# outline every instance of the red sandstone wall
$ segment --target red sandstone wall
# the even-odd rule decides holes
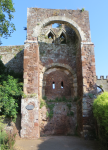
[[[77,123],[80,127],[80,131],[82,131],[82,125],[84,126],[85,122],[82,120],[86,120],[89,119],[89,112],[91,109],[91,102],[93,101],[92,97],[90,100],[88,93],[89,92],[95,93],[94,88],[95,90],[95,78],[94,80],[95,72],[94,55],[93,53],[94,51],[90,36],[89,17],[87,11],[82,12],[79,10],[58,10],[46,9],[30,8],[29,10],[28,8],[27,23],[27,40],[25,45],[24,60],[24,92],[28,94],[42,92],[40,89],[46,86],[46,89],[48,85],[44,85],[47,80],[46,81],[45,79],[43,84],[42,82],[44,78],[44,71],[47,71],[49,65],[51,66],[55,64],[57,65],[53,66],[56,68],[58,63],[60,67],[60,65],[63,64],[63,67],[67,65],[69,70],[67,71],[74,70],[72,73],[72,77],[74,92],[77,95],[76,89],[78,89],[78,95],[82,96],[87,95],[83,99],[83,104],[82,106],[82,101],[78,101],[77,104],[78,111],[79,115]],[[53,17],[58,16],[59,20],[57,21],[55,22],[59,23],[65,23],[69,26],[75,30],[78,37],[81,48],[78,49],[78,40],[76,44],[75,40],[70,46],[66,45],[60,45],[57,38],[54,44],[48,43],[42,40],[41,37],[38,37],[41,31],[45,26],[45,23],[53,24],[55,21],[53,20],[49,22],[48,19],[52,17],[55,18]],[[61,122],[65,125],[64,122],[61,121],[66,119],[68,123],[69,126],[69,124],[68,120],[66,116],[67,115],[63,115],[63,111],[60,111],[61,116],[59,116],[55,113],[56,120],[53,116],[53,121],[51,122],[48,120],[43,126],[44,133],[49,130],[49,128],[48,124],[56,122],[56,125],[53,125],[50,129],[55,128],[55,132],[61,128],[62,128],[62,132],[65,128],[67,130],[68,128],[61,127]],[[37,128],[35,130],[35,125],[33,125],[33,131],[34,129],[36,133],[37,132],[39,131],[39,126],[40,126],[42,130],[42,122],[43,120],[40,121],[41,126],[39,123],[39,117],[36,121]],[[25,133],[24,128],[22,131],[23,134],[28,135],[27,131],[28,132],[29,129],[28,126]],[[38,115],[38,105],[37,105],[34,112]],[[76,117],[75,119],[71,125],[71,126],[76,123]],[[38,45],[37,36],[40,44],[39,48],[38,50]],[[57,119],[59,117],[60,121],[58,124]],[[63,105],[60,105],[59,109],[62,110],[61,109]],[[22,108],[22,113],[24,117],[24,111]],[[22,123],[24,123],[24,118],[22,118]],[[90,124],[89,120],[85,123]],[[51,91],[50,87],[47,92]],[[29,111],[27,111],[28,115],[30,115]],[[64,119],[60,119],[62,115]],[[44,38],[46,34],[47,33],[44,33]],[[77,55],[77,53],[79,49],[79,53]],[[23,103],[23,109],[25,103]],[[47,19],[46,23],[44,20]],[[62,20],[63,17],[65,21]],[[65,91],[65,96],[67,92]],[[77,44],[77,47],[74,46]],[[69,68],[70,66],[71,68],[70,70]],[[83,85],[83,89],[82,91],[82,87]],[[25,127],[27,124],[26,122]],[[72,130],[75,129],[74,127]],[[84,132],[83,130],[82,135]],[[48,78],[48,84],[49,80]],[[38,101],[37,98],[36,101]],[[90,106],[89,104],[90,101]],[[81,111],[82,108],[82,113]],[[34,117],[35,119],[35,114]],[[48,127],[47,129],[45,128]]]
[[[77,71],[77,82],[78,86],[77,84],[78,88],[77,87],[78,98],[79,98],[77,102],[77,120],[78,126],[77,129],[79,134],[82,130],[82,104],[83,90],[83,83],[82,68],[81,53],[81,47],[79,43],[79,47],[77,51],[77,57],[76,61]]]
[[[68,76],[62,71],[59,71],[57,70],[53,72],[48,75],[46,79],[45,95],[46,95],[48,99],[55,99],[57,97],[61,97],[65,96],[67,98],[71,98],[71,82],[73,81],[70,81]],[[52,85],[54,81],[55,85],[55,89],[53,89]],[[63,88],[61,88],[61,82],[63,82]]]
[[[33,28],[34,28],[40,24],[43,20],[49,18],[49,17],[58,16],[64,17],[64,16],[70,19],[71,19],[76,22],[81,29],[83,31],[84,31],[86,39],[88,40],[86,41],[91,41],[90,36],[90,32],[89,17],[88,11],[81,12],[81,10],[67,10],[63,9],[65,10],[53,9],[49,9],[33,8],[28,8],[27,25],[27,38],[28,40],[32,40],[33,36],[32,38],[33,31],[34,33]]]
[[[54,105],[53,112],[53,116],[50,120],[46,115],[47,110],[49,113],[49,109],[45,107],[45,106],[41,108],[40,113],[40,132],[41,136],[48,135],[74,135],[76,130],[77,124],[77,112],[76,108],[77,110],[76,104],[75,102],[71,103],[72,102],[63,103],[65,102],[53,102]],[[73,112],[73,116],[70,116],[68,115],[71,110]],[[69,111],[69,108],[67,106],[67,104],[71,104],[72,105]],[[52,102],[50,103],[48,104],[52,104]]]

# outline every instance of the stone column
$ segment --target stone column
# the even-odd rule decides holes
[[[39,133],[39,109],[38,94],[38,90],[39,86],[38,86],[39,68],[39,51],[38,44],[37,40],[34,41],[28,40],[25,42],[24,57],[24,67],[23,65],[24,71],[24,77],[23,75],[24,81],[24,95],[22,100],[21,101],[21,116],[22,114],[21,123],[21,137],[24,138],[38,138],[40,136]]]

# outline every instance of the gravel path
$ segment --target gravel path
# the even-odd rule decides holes
[[[99,145],[97,141],[93,141],[85,140],[81,138],[72,136],[49,136],[47,137],[42,137],[36,140],[21,139],[17,140],[16,141],[15,146],[15,150],[102,150]]]

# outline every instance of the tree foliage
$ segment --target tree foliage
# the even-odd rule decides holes
[[[14,119],[12,120],[15,121],[17,116],[16,115],[20,108],[19,109],[20,103],[20,101],[22,93],[22,80],[21,75],[17,76],[19,75],[13,72],[14,71],[10,72],[9,72],[7,68],[4,65],[0,59],[0,114],[3,115],[8,116]]]
[[[62,28],[62,24],[58,23],[57,24],[57,28]]]
[[[15,28],[14,24],[10,21],[15,17],[11,14],[16,11],[14,10],[16,9],[14,9],[12,0],[0,0],[0,37],[2,37],[6,38],[10,36],[12,32],[13,33],[15,29]]]

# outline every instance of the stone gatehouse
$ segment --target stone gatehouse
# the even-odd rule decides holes
[[[41,135],[56,135],[60,134],[64,135],[77,133],[83,136],[87,136],[88,131],[92,128],[92,118],[91,120],[92,113],[91,109],[93,100],[96,94],[96,77],[95,66],[94,45],[91,41],[89,18],[88,11],[74,10],[45,9],[37,8],[27,8],[27,38],[24,44],[24,55],[22,50],[20,53],[21,59],[21,66],[23,61],[24,92],[27,96],[26,98],[22,98],[21,105],[21,131],[20,133],[22,138],[37,138]],[[51,24],[58,23],[60,26],[57,28],[53,28]],[[16,71],[18,69],[16,66]],[[6,64],[9,65],[9,62]]]

